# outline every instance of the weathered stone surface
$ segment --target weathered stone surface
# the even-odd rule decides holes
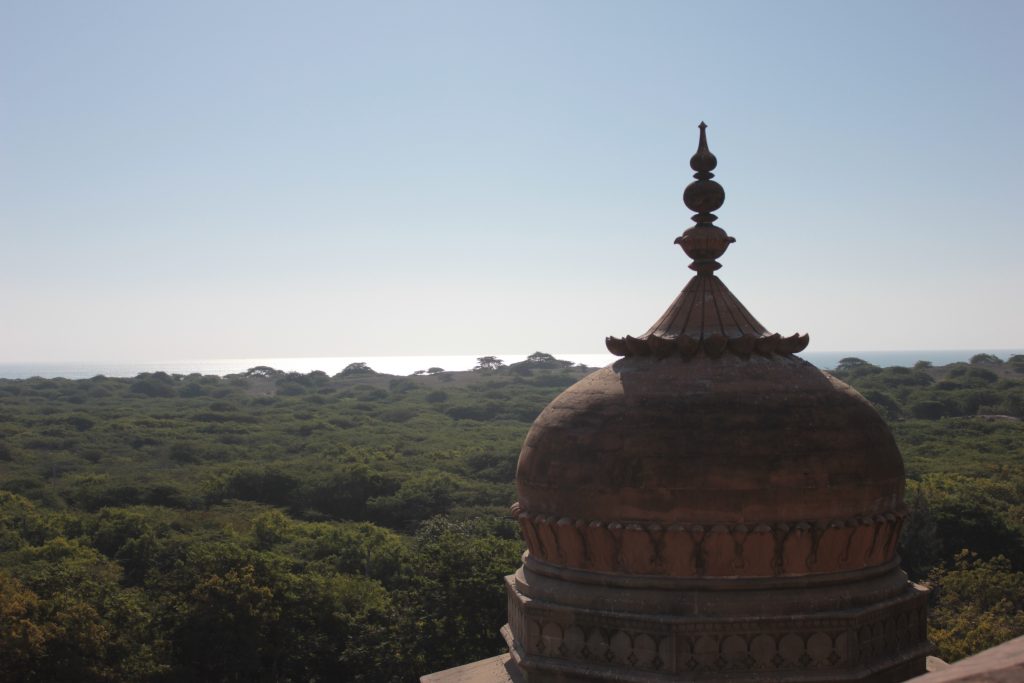
[[[516,513],[532,556],[548,563],[596,571],[675,576],[780,576],[849,571],[891,562],[904,516],[902,460],[887,426],[873,408],[853,390],[798,358],[780,356],[764,358],[626,358],[582,380],[553,401],[537,419],[522,449],[517,473],[518,505]]]
[[[553,517],[518,513],[517,518],[532,556],[551,564],[597,571],[653,575],[726,577],[733,576],[747,577],[809,574],[853,570],[892,561],[904,512],[887,516],[863,517],[810,524],[806,522],[759,524],[752,530],[745,524],[717,524],[708,529],[700,525],[673,524],[666,529],[656,522],[648,524],[577,520],[564,517],[552,525]]]
[[[740,358],[728,355],[717,358],[627,358],[594,374],[563,393],[538,418],[524,444],[517,473],[518,504],[513,508],[529,547],[523,568],[508,580],[509,623],[504,631],[512,656],[528,681],[874,681],[899,681],[926,671],[926,590],[909,583],[897,566],[895,547],[904,516],[902,460],[886,424],[855,391],[797,358],[782,356]]]
[[[814,525],[902,511],[903,464],[888,427],[869,403],[849,387],[798,358],[783,356],[742,358],[726,356],[718,359],[626,358],[587,377],[559,396],[541,413],[525,440],[516,475],[521,512],[570,519],[712,526],[716,524],[803,523]]]
[[[925,629],[926,591],[909,583],[900,570],[849,584],[758,588],[755,581],[726,595],[703,589],[697,581],[691,588],[664,593],[664,601],[644,594],[644,590],[603,586],[582,587],[532,574],[526,569],[507,579],[510,621],[504,631],[513,659],[530,682],[564,681],[761,680],[837,681],[841,680],[894,681],[925,672],[925,658],[930,651]],[[768,602],[767,609],[750,608],[750,604]]]
[[[525,680],[509,654],[498,656],[420,677],[421,683],[525,683]]]
[[[990,649],[951,665],[935,657],[927,656],[927,673],[910,679],[910,683],[1018,683],[1024,679],[1024,636]],[[421,683],[525,683],[523,676],[508,653],[474,663],[421,677]],[[729,636],[729,642],[721,648],[730,653],[729,662],[744,661],[760,670],[770,671],[779,649],[779,641],[766,634],[757,634],[746,645],[747,657],[741,655],[743,639],[735,636]],[[820,665],[830,657],[837,648],[846,649],[845,634],[829,641],[828,634],[814,633],[807,641],[806,648],[815,665]],[[566,633],[582,634],[582,629],[572,625]],[[668,651],[658,650],[653,656],[669,656]],[[580,646],[571,651],[573,657],[580,657]],[[648,648],[647,640],[641,640],[643,648]]]
[[[629,357],[590,376],[562,394],[538,417],[522,449],[517,474],[518,501],[513,511],[529,548],[523,568],[508,580],[509,624],[504,631],[512,656],[528,681],[899,681],[926,671],[926,591],[908,582],[894,553],[904,515],[902,459],[886,424],[854,390],[799,359],[787,356],[710,358],[705,355],[687,359]]]
[[[926,675],[913,679],[913,683],[1019,683],[1024,680],[1024,637],[1019,637],[950,665],[937,666]]]

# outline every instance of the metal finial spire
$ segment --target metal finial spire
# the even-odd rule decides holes
[[[714,175],[711,171],[717,167],[717,159],[709,150],[706,134],[706,124],[702,121],[699,126],[700,132],[698,148],[690,160],[690,166],[695,171],[694,176],[695,180],[685,188],[683,196],[684,205],[696,213],[691,217],[695,222],[694,226],[685,231],[683,235],[675,240],[694,261],[689,267],[701,274],[709,274],[722,266],[716,261],[735,239],[727,235],[725,231],[713,224],[717,217],[713,212],[719,209],[724,203],[725,193],[721,185],[712,179]]]

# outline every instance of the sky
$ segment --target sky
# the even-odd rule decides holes
[[[693,275],[673,239],[692,224],[681,200],[702,119],[727,197],[717,222],[736,238],[718,275],[765,326],[784,335],[807,331],[812,350],[984,349],[1024,347],[1024,233],[1020,221],[1024,168],[1024,2],[985,2],[502,2],[14,1],[0,0],[0,362],[327,356],[602,352],[606,335],[643,334]]]

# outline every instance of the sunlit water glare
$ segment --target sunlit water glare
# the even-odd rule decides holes
[[[471,370],[477,363],[477,355],[446,355],[442,356],[367,356],[255,358],[160,361],[0,363],[0,378],[19,379],[32,377],[80,379],[101,375],[113,377],[132,377],[140,373],[161,371],[171,374],[191,374],[224,375],[243,372],[252,367],[267,366],[283,371],[307,373],[317,369],[333,376],[351,363],[362,362],[381,374],[406,375],[436,367],[449,371]],[[902,365],[910,366],[921,359],[939,365],[968,360],[976,353],[990,353],[1004,360],[1015,354],[1024,353],[1024,349],[998,349],[994,350],[934,350],[804,352],[799,356],[823,369],[833,369],[841,358],[853,356],[880,366]],[[557,358],[596,368],[614,362],[616,358],[608,354],[555,354]],[[496,356],[508,364],[525,360],[528,354],[485,354]]]

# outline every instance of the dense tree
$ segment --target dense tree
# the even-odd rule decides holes
[[[157,674],[163,669],[148,643],[151,618],[143,593],[136,590],[123,589],[120,584],[121,568],[85,545],[57,537],[37,547],[29,547],[3,560],[15,582],[7,581],[24,608],[22,615],[32,625],[24,624],[23,633],[31,637],[23,646],[38,655],[25,681],[135,681]],[[28,653],[22,650],[11,657],[16,661]],[[43,634],[41,639],[32,636],[37,633]]]
[[[391,526],[408,529],[417,525],[419,521],[450,512],[454,505],[456,495],[461,486],[459,480],[451,474],[434,470],[407,479],[393,495],[375,498],[368,503],[375,518]]]
[[[253,565],[246,565],[202,578],[188,594],[182,619],[173,635],[175,658],[188,666],[186,670],[192,680],[215,681],[278,680],[284,644],[279,642],[274,631],[281,620],[282,609],[275,599],[275,587],[257,577]],[[284,576],[277,576],[276,587],[279,591],[287,590]]]
[[[862,359],[854,357],[844,357],[838,362],[834,371],[837,375],[842,375],[855,373],[870,369],[881,369]]]
[[[248,369],[244,374],[247,377],[256,377],[275,378],[285,373],[268,366],[256,366]]]
[[[502,650],[503,642],[498,632],[506,617],[503,577],[513,571],[520,561],[521,545],[516,541],[501,540],[488,535],[479,535],[472,525],[454,523],[444,519],[436,519],[424,525],[416,535],[414,548],[420,562],[403,605],[408,611],[407,628],[415,629],[413,639],[417,646],[417,657],[421,671],[433,671],[497,654]]]
[[[494,356],[477,357],[477,364],[473,370],[496,370],[504,366],[504,361]]]
[[[930,639],[938,646],[940,656],[948,660],[960,659],[1015,637],[1024,635],[1024,573],[1012,569],[1009,560],[1000,555],[985,561],[975,554],[965,550],[957,554],[951,569],[938,568],[932,572],[930,579],[933,591],[931,597],[933,605],[930,615]]]
[[[173,378],[162,372],[155,373],[143,373],[139,375],[130,387],[130,391],[149,397],[161,397],[166,398],[176,396],[176,392]]]
[[[937,526],[926,493],[917,482],[908,482],[905,498],[909,513],[901,534],[898,550],[902,565],[912,580],[921,581],[926,579],[929,571],[945,557]]]
[[[315,562],[325,564],[340,573],[361,576],[378,581],[383,585],[392,588],[399,586],[415,563],[407,545],[398,533],[364,522],[326,526],[314,532],[309,547],[310,556]]]
[[[966,485],[943,495],[936,495],[930,503],[938,538],[942,546],[942,557],[948,558],[965,549],[970,549],[987,558],[1008,554],[1017,568],[1024,569],[1024,543],[1020,530],[1011,526],[990,499],[976,487]]]
[[[246,680],[305,681],[336,680],[413,681],[418,675],[498,652],[505,607],[501,577],[517,566],[522,546],[507,516],[517,454],[530,423],[545,404],[586,372],[538,352],[524,362],[483,372],[454,373],[435,368],[411,378],[364,374],[285,373],[268,368],[229,377],[151,373],[132,378],[0,380],[0,680],[184,682]],[[1024,355],[1000,365],[963,363],[945,367],[884,368],[847,358],[836,371],[884,412],[902,449],[909,478],[906,500],[911,513],[899,551],[914,579],[935,581],[936,629],[950,658],[1016,631],[1015,608],[993,602],[968,577],[987,576],[1003,591],[1013,591],[1024,563],[1024,422],[1013,418],[1024,416]],[[931,414],[914,407],[926,402],[937,404]],[[965,547],[977,555],[954,559]]]
[[[312,481],[307,481],[302,488],[295,506],[306,506],[310,509],[336,519],[358,520],[367,519],[367,504],[371,499],[392,494],[398,489],[399,483],[395,478],[373,469],[364,463],[354,463],[338,467]]]
[[[364,362],[355,362],[346,366],[337,376],[344,377],[348,377],[366,375],[376,375],[377,373]]]
[[[18,580],[0,570],[0,654],[0,680],[11,681],[33,681],[40,680],[37,674],[39,659],[46,654],[47,632],[37,623],[39,606],[38,596],[27,588]]]

